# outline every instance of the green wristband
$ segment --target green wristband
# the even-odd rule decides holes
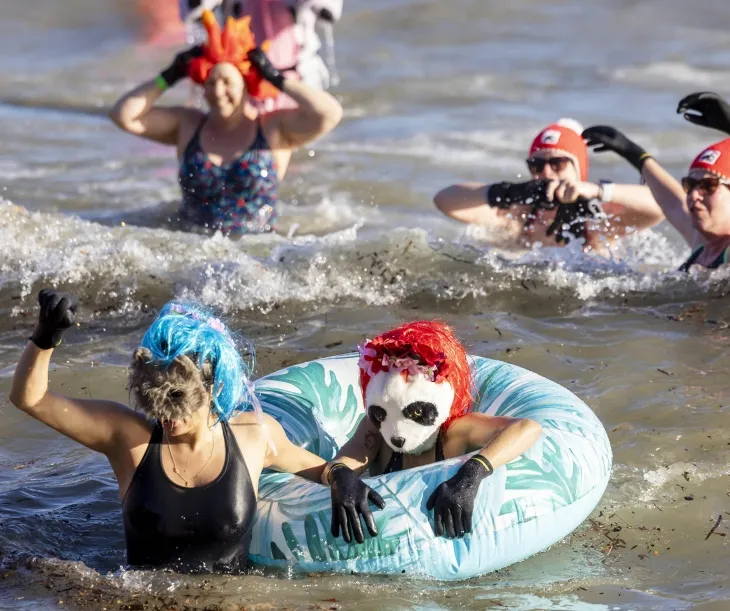
[[[170,87],[164,77],[160,74],[154,79],[154,83],[158,86],[157,87],[163,92]]]

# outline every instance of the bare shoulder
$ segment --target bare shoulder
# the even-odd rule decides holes
[[[196,108],[181,106],[171,106],[166,108],[175,113],[181,121],[193,123],[197,125],[206,115],[202,110]]]
[[[278,128],[283,117],[288,113],[292,112],[292,109],[278,109],[268,112],[264,112],[260,113],[258,119],[260,123],[265,130]]]
[[[254,428],[260,426],[261,422],[253,412],[242,412],[229,419],[228,423],[235,429],[241,429],[239,430]]]
[[[243,412],[238,414],[229,420],[232,429],[237,436],[253,436],[265,439],[264,433],[271,436],[276,440],[280,438],[284,433],[282,428],[278,421],[265,413],[260,416],[253,412]],[[266,427],[266,431],[262,431],[262,425]]]
[[[106,414],[112,421],[116,421],[115,446],[117,450],[128,450],[148,443],[155,426],[144,414],[126,405],[112,401],[99,402],[98,408]]]
[[[179,106],[174,106],[169,109],[175,113],[179,121],[178,144],[182,146],[186,145],[192,136],[206,116],[201,110]]]
[[[497,416],[491,416],[486,414],[475,412],[470,412],[461,417],[454,420],[446,430],[445,435],[445,441],[456,437],[465,439],[473,435],[474,431],[489,431],[502,429],[505,425],[504,418]]]
[[[206,115],[200,109],[182,106],[156,106],[149,112],[156,113],[161,116],[166,116],[174,119],[179,122],[179,126],[183,128],[194,125],[196,127]]]
[[[492,426],[497,424],[501,419],[501,417],[487,415],[487,414],[476,412],[470,412],[459,418],[453,420],[451,425],[447,430],[447,431],[462,429],[469,429],[475,426],[479,427]]]
[[[243,427],[255,425],[255,426],[259,426],[263,423],[269,424],[273,423],[279,426],[278,422],[272,417],[266,414],[262,414],[262,416],[258,416],[255,412],[249,411],[245,411],[237,414],[228,421],[233,426],[239,426]]]
[[[286,108],[288,109],[279,109],[259,115],[259,120],[265,136],[269,144],[272,149],[288,149],[289,147],[281,133],[281,126],[283,121],[297,112],[297,109]]]

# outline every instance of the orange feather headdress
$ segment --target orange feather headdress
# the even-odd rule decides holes
[[[188,75],[194,81],[200,84],[204,83],[213,67],[218,63],[227,62],[235,66],[243,76],[248,91],[251,96],[259,99],[272,98],[279,95],[279,90],[270,83],[262,78],[255,66],[248,59],[248,52],[257,47],[254,35],[250,29],[250,16],[237,19],[228,16],[225,26],[222,32],[214,14],[209,10],[205,10],[202,14],[201,20],[208,34],[208,42],[202,45],[203,54],[199,57],[193,58],[189,64]],[[260,46],[265,52],[269,46],[269,41],[264,41]]]

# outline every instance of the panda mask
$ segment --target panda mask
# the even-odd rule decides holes
[[[454,397],[454,390],[448,382],[435,383],[422,374],[410,375],[405,372],[391,371],[381,371],[370,380],[366,394],[366,404],[368,417],[379,429],[384,440],[394,452],[413,454],[420,454],[430,449],[435,444],[440,429],[449,416]]]
[[[435,445],[440,430],[446,430],[453,420],[463,416],[471,409],[473,381],[464,346],[458,340],[450,327],[438,321],[419,321],[404,324],[358,346],[359,355],[360,385],[367,415],[379,429],[386,444],[398,453],[421,454]]]

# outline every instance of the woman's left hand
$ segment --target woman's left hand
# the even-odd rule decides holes
[[[187,77],[190,64],[193,58],[200,57],[203,53],[202,47],[199,44],[177,54],[171,64],[164,70],[160,74],[169,88],[181,80]]]
[[[491,474],[480,460],[472,458],[465,462],[453,477],[439,485],[430,496],[426,505],[427,510],[434,510],[434,531],[436,536],[443,536],[445,531],[447,538],[461,537],[472,530],[472,514],[475,500],[481,481]]]
[[[273,65],[268,57],[260,47],[257,47],[248,52],[248,59],[255,67],[261,77],[272,84],[280,90],[284,88],[284,82],[285,78],[281,72]]]

